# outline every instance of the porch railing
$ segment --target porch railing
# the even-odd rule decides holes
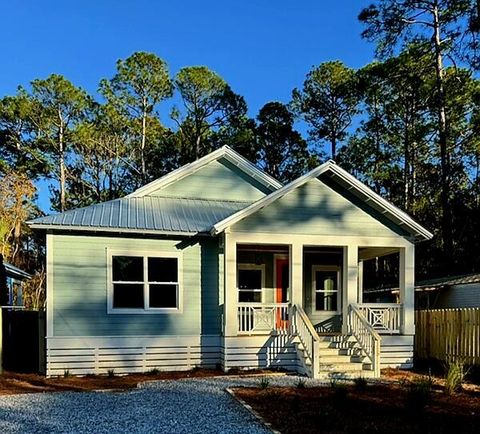
[[[367,319],[357,305],[353,304],[349,306],[348,321],[348,330],[349,334],[353,335],[356,340],[367,357],[371,362],[375,377],[380,377],[380,353],[381,337],[368,321]]]
[[[292,308],[292,331],[297,335],[300,342],[302,344],[305,358],[308,362],[312,370],[311,375],[314,379],[319,373],[319,337],[312,324],[302,307],[295,305]]]
[[[363,315],[371,326],[375,330],[380,334],[399,334],[401,325],[401,315],[402,305],[393,303],[364,303],[355,305]]]
[[[272,303],[268,304],[258,303],[240,303],[237,305],[238,325],[238,332],[242,334],[268,334],[274,331],[284,333],[289,332],[290,322],[290,307],[289,303]]]

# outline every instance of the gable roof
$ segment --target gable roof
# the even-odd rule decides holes
[[[249,206],[231,215],[214,225],[211,231],[212,235],[219,234],[232,225],[285,196],[285,195],[307,183],[309,181],[320,176],[327,176],[336,182],[346,187],[349,191],[397,225],[401,227],[417,239],[422,240],[427,240],[432,238],[433,234],[416,222],[407,214],[380,196],[347,172],[338,166],[332,161],[328,161],[309,172],[261,199],[253,203]]]
[[[32,275],[17,267],[7,262],[4,262],[3,265],[4,265],[7,276],[16,279],[21,280],[28,279],[32,278]]]
[[[242,156],[226,145],[191,163],[185,165],[154,181],[140,188],[126,196],[128,198],[145,196],[182,178],[191,174],[210,163],[221,158],[225,159],[237,167],[249,176],[262,184],[270,191],[274,191],[282,187],[281,183],[266,173],[262,171]]]
[[[86,231],[127,232],[190,236],[203,233],[209,234],[209,231],[214,224],[250,204],[250,202],[222,201],[199,199],[192,199],[151,196],[129,197],[118,199],[35,219],[27,222],[31,227],[39,229],[76,230]]]

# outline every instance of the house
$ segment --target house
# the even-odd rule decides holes
[[[7,262],[3,262],[6,278],[7,294],[6,301],[8,299],[7,306],[23,306],[23,290],[22,292],[23,282],[26,280],[31,279],[31,275],[23,270]]]
[[[47,375],[61,375],[67,368],[72,375],[99,372],[143,372],[155,368],[169,370],[189,369],[195,366],[233,368],[279,367],[316,377],[337,375],[350,376],[377,376],[381,366],[412,367],[414,324],[414,243],[432,238],[431,233],[331,161],[327,162],[287,185],[283,185],[259,169],[228,147],[224,147],[139,189],[123,198],[30,221],[30,227],[46,231],[47,257]],[[393,252],[399,252],[400,288],[399,303],[379,304],[362,304],[362,261]]]
[[[416,307],[419,309],[439,309],[462,308],[480,308],[480,273],[472,274],[432,279],[419,282],[415,287]]]

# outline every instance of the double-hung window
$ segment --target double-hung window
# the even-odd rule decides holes
[[[246,264],[238,264],[238,302],[248,302],[261,303],[263,300],[263,289],[265,285],[264,279],[265,271],[264,265]]]
[[[137,313],[141,312],[156,313],[177,311],[181,310],[180,275],[180,256],[176,255],[155,253],[141,254],[125,254],[121,252],[109,252],[109,286],[108,309],[109,313]]]

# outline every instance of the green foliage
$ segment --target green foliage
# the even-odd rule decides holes
[[[354,384],[355,388],[359,391],[365,391],[368,385],[368,382],[365,377],[358,377],[354,379]]]
[[[64,378],[67,378],[71,376],[70,371],[67,369],[65,369],[63,375]]]
[[[109,369],[107,372],[107,374],[108,378],[112,378],[115,377],[115,373],[114,369]]]
[[[262,377],[259,381],[259,387],[263,390],[267,389],[270,385],[270,381],[269,378],[265,377]]]
[[[149,375],[155,376],[157,375],[161,372],[160,371],[158,368],[153,368],[146,373]]]
[[[338,144],[347,137],[347,129],[351,124],[353,117],[357,111],[358,98],[355,71],[347,67],[339,61],[323,63],[309,72],[301,90],[295,89],[293,93],[293,100],[292,104],[297,113],[302,116],[310,127],[311,137],[315,140],[324,140],[330,143],[332,160],[336,158]]]
[[[453,360],[448,362],[446,369],[445,383],[445,387],[444,389],[446,394],[450,395],[460,390],[461,390],[464,379],[466,374],[464,364],[461,360]]]
[[[306,380],[302,378],[299,378],[296,384],[296,387],[300,389],[304,389],[306,386]]]
[[[432,394],[432,389],[433,383],[431,377],[425,377],[412,382],[407,385],[407,392],[406,396],[405,405],[406,410],[412,413],[416,414],[420,414],[424,412],[425,408],[431,400]]]

